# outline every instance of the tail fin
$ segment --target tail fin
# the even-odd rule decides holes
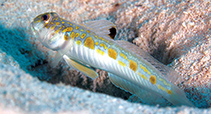
[[[169,99],[168,100],[173,104],[177,106],[186,105],[186,106],[195,107],[191,102],[192,101],[189,101],[184,92],[184,91],[181,90],[175,86],[172,86],[172,93]]]

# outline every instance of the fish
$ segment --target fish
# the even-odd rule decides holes
[[[111,82],[116,86],[134,95],[149,104],[160,104],[159,99],[164,99],[176,106],[186,105],[187,106],[194,107],[191,101],[188,100],[184,91],[176,86],[174,84],[180,76],[177,72],[153,58],[150,54],[147,53],[137,46],[129,42],[122,40],[114,40],[117,33],[117,29],[115,25],[111,22],[107,20],[96,20],[88,22],[84,24],[78,24],[74,23],[62,18],[55,12],[48,12],[39,15],[33,19],[30,25],[31,30],[35,37],[37,39],[47,48],[56,52],[55,56],[52,63],[52,66],[56,66],[62,59],[72,68],[77,70],[94,80],[98,77],[98,73],[94,69],[100,69],[108,72],[108,76]]]

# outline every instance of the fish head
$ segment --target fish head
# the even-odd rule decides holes
[[[59,24],[59,15],[57,13],[53,12],[49,12],[47,13],[41,14],[34,18],[30,25],[30,27],[32,32],[39,41],[46,47],[53,50],[58,50],[62,47],[64,46],[66,41],[64,39],[65,34],[57,28],[61,28],[62,25],[58,24],[55,24],[55,22],[58,22]]]

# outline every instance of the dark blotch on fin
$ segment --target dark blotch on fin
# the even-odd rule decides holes
[[[109,29],[110,33],[111,34],[107,34],[113,39],[114,39],[117,33],[116,28],[114,27],[112,27]]]

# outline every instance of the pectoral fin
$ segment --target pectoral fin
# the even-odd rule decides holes
[[[55,68],[59,62],[61,59],[62,61],[62,57],[63,55],[61,53],[57,52],[55,56],[53,58],[50,63],[51,67]]]
[[[65,55],[64,54],[63,58],[69,66],[73,67],[75,69],[80,71],[81,72],[85,75],[93,79],[96,79],[94,78],[98,77],[98,73],[94,71],[94,70],[89,67],[75,61],[70,59],[70,58]]]

